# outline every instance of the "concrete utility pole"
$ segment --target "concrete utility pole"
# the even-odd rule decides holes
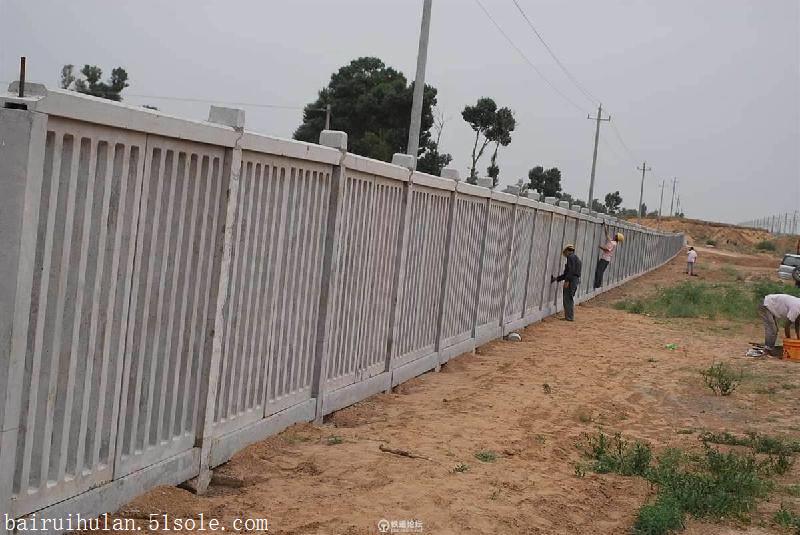
[[[673,179],[672,194],[670,208],[670,215],[673,216],[675,215],[674,210],[673,211],[674,206],[676,187],[677,179],[675,176]]]
[[[414,83],[414,89],[408,142],[407,147],[407,154],[413,156],[415,163],[418,154],[425,81],[425,76],[432,4],[432,0],[424,0],[418,52],[416,75]]]
[[[596,121],[596,129],[594,143],[593,159],[592,164],[588,200],[588,207],[591,211],[593,208],[593,192],[595,179],[597,156],[599,137],[600,121],[610,121],[611,117],[604,119],[602,117],[602,105],[600,102],[598,109],[597,116],[594,118],[587,114],[587,119],[591,119]]]
[[[643,189],[645,177],[645,173],[652,170],[652,168],[648,168],[645,160],[641,168],[637,167],[637,169],[642,171],[642,177],[640,190],[639,209],[640,214],[640,218],[644,218],[646,214],[642,213],[645,211],[642,209],[643,199]]]
[[[663,195],[664,194],[665,180],[662,180],[660,188],[661,190],[660,196],[660,200],[658,212],[658,226],[660,229],[660,223],[662,215]]]
[[[325,130],[330,130],[331,109],[331,105],[327,104],[325,109],[326,113],[325,128]]]

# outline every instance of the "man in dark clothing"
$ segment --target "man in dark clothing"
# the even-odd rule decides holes
[[[558,277],[551,276],[551,282],[564,281],[563,288],[563,300],[565,316],[565,320],[570,321],[574,321],[574,298],[580,283],[580,279],[582,263],[578,256],[575,253],[575,246],[570,244],[566,246],[562,253],[566,258],[566,262],[564,272]]]

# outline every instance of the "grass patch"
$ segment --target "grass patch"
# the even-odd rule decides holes
[[[463,473],[468,471],[470,467],[466,464],[464,463],[460,463],[454,467],[453,470],[454,473]]]
[[[796,497],[800,497],[800,484],[792,484],[794,485],[789,485],[784,488],[785,492],[790,495]]]
[[[622,300],[613,304],[614,308],[634,313],[659,317],[680,318],[701,318],[714,319],[721,318],[733,320],[752,320],[757,318],[757,310],[765,295],[773,293],[787,293],[800,297],[800,289],[778,282],[764,279],[760,279],[749,283],[710,283],[686,281],[670,287],[661,288],[653,295],[647,298]]]
[[[686,435],[695,433],[693,429],[681,429],[676,431],[676,434]]]
[[[800,515],[797,515],[790,511],[782,504],[780,509],[775,514],[773,518],[778,525],[785,527],[792,527],[796,529],[795,533],[800,534]]]
[[[329,436],[326,441],[328,446],[341,444],[344,442],[342,438],[338,436]]]
[[[497,455],[495,452],[488,450],[483,450],[485,451],[480,451],[474,454],[475,458],[484,463],[489,463],[493,462],[497,459]]]
[[[619,434],[610,437],[601,432],[593,436],[585,435],[581,446],[585,455],[592,461],[590,468],[601,473],[613,472],[623,475],[635,475],[643,477],[659,488],[655,500],[640,509],[632,533],[643,535],[663,535],[683,529],[686,515],[713,520],[727,518],[745,520],[756,505],[773,487],[769,477],[780,472],[772,454],[767,461],[760,460],[755,454],[782,451],[791,462],[791,447],[787,450],[786,441],[754,434],[743,437],[737,437],[728,433],[704,434],[704,450],[700,453],[689,453],[676,449],[666,449],[654,462],[650,448],[646,443],[625,441]],[[752,450],[745,453],[734,451],[723,452],[707,445],[714,440],[718,443],[749,446]]]
[[[739,270],[734,267],[730,265],[726,265],[721,268],[721,270],[725,275],[733,280],[738,281],[743,281],[744,277]]]
[[[776,245],[774,241],[767,240],[763,240],[755,244],[755,249],[762,251],[776,251]]]
[[[737,373],[731,367],[724,363],[716,363],[707,369],[701,371],[706,384],[716,395],[727,396],[731,395],[741,382],[743,377],[741,370]]]

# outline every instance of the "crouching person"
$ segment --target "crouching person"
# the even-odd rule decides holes
[[[565,316],[565,320],[570,321],[574,321],[574,297],[580,284],[581,268],[582,266],[581,261],[575,253],[575,246],[570,244],[565,247],[562,253],[566,258],[566,262],[564,272],[558,277],[551,276],[551,283],[564,281],[563,288],[563,300]]]
[[[791,324],[794,324],[796,336],[800,339],[800,299],[787,294],[771,294],[764,297],[763,304],[759,306],[759,314],[764,324],[765,336],[765,345],[768,352],[773,356],[777,356],[776,345],[778,330],[778,321],[784,321],[784,332],[785,338],[791,338]]]

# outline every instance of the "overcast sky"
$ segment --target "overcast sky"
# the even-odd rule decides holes
[[[595,195],[601,198],[609,191],[620,190],[626,206],[637,206],[641,160],[653,167],[645,181],[645,201],[650,209],[658,208],[660,181],[678,177],[678,190],[686,216],[731,222],[797,209],[800,205],[800,8],[797,0],[518,0],[546,41],[582,86],[604,103],[625,145],[607,123],[602,124]],[[109,2],[105,0],[0,0],[0,80],[15,80],[19,55],[28,56],[28,79],[56,87],[63,63],[100,65],[107,76],[115,65],[127,68],[131,81],[125,101],[132,104],[153,104],[168,113],[205,120],[209,105],[135,96],[145,95],[298,106],[313,100],[335,70],[358,56],[376,56],[414,78],[422,0],[154,1]],[[514,183],[536,165],[560,167],[564,190],[584,199],[587,195],[595,124],[585,118],[596,107],[563,74],[509,0],[481,0],[492,16],[545,77],[577,107],[560,96],[524,61],[486,17],[475,0],[434,0],[427,81],[439,89],[439,107],[449,119],[442,137],[442,149],[454,155],[453,165],[466,175],[473,133],[459,115],[464,106],[485,95],[514,110],[519,123],[511,145],[500,152],[501,182]],[[248,129],[289,138],[301,119],[300,109],[246,108]],[[665,211],[669,209],[670,185],[665,192]]]

